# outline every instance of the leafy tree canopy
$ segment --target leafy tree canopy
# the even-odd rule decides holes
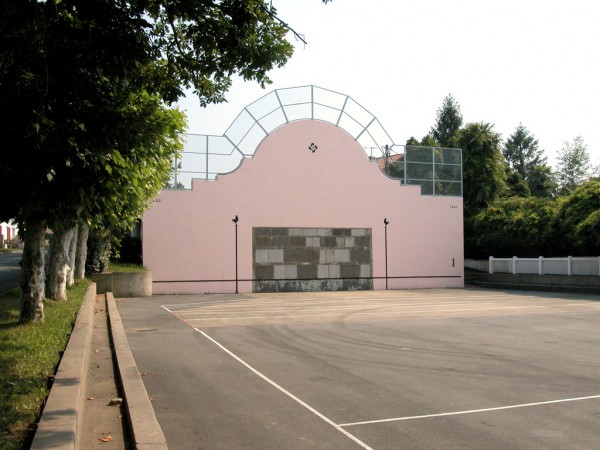
[[[522,124],[520,124],[513,133],[506,141],[503,146],[502,151],[510,168],[514,171],[520,174],[523,179],[527,179],[530,168],[545,164],[547,160],[543,155],[543,150],[539,149],[539,145],[538,141],[530,131],[525,128]]]
[[[493,130],[493,125],[486,123],[480,122],[478,123],[469,123],[457,133],[456,139],[457,147],[462,148],[463,160],[463,192],[465,216],[469,217],[474,215],[502,195],[506,188],[506,175],[503,165],[503,158],[500,148],[500,135]]]
[[[39,247],[45,223],[56,231],[68,228],[81,219],[104,225],[117,226],[140,215],[148,200],[167,182],[170,162],[182,146],[177,133],[184,129],[183,115],[170,107],[190,86],[194,89],[202,105],[222,101],[234,75],[263,84],[270,82],[266,72],[284,64],[292,54],[293,46],[285,39],[290,27],[279,19],[271,3],[263,0],[132,0],[128,2],[107,0],[21,0],[0,0],[0,101],[2,105],[0,147],[9,150],[0,162],[0,190],[10,193],[0,211],[0,219],[17,218],[23,230],[32,229],[31,242]],[[23,283],[37,288],[23,291],[23,306],[35,312],[22,320],[43,319],[41,304],[43,297],[44,253],[26,251],[23,260]]]
[[[589,155],[586,144],[581,136],[577,136],[572,142],[565,142],[564,147],[559,151],[557,156],[558,160],[557,175],[560,193],[564,195],[573,192],[577,186],[583,183],[586,179],[590,177],[592,168]]]
[[[527,182],[532,196],[546,198],[554,197],[556,193],[557,189],[556,175],[550,166],[545,164],[528,167],[527,176]]]
[[[406,145],[411,146],[417,146],[436,147],[440,147],[440,144],[433,138],[431,134],[427,134],[419,141],[415,138],[411,136],[408,140],[407,139]]]
[[[558,201],[558,210],[555,226],[557,230],[557,234],[566,237],[566,242],[568,246],[565,250],[568,254],[575,255],[580,254],[597,255],[600,251],[600,180],[590,180],[575,189],[571,195],[563,197]]]
[[[474,217],[472,233],[467,239],[466,245],[468,257],[487,257],[491,255],[498,257],[511,257],[515,255],[523,257],[536,257],[544,254],[549,256],[547,249],[548,242],[553,234],[552,226],[556,212],[555,204],[549,200],[532,197],[528,198],[514,197],[510,198],[497,200],[481,211]]]
[[[454,147],[452,140],[460,129],[463,123],[463,119],[458,102],[457,102],[450,93],[449,95],[445,97],[442,105],[437,112],[436,122],[429,133],[436,143],[440,143],[437,145],[444,147]]]

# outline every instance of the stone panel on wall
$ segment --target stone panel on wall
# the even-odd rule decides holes
[[[253,292],[329,291],[334,290],[372,290],[372,252],[370,228],[288,228],[254,227],[253,232]]]

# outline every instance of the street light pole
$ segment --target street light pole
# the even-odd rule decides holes
[[[232,219],[232,221],[235,225],[235,293],[237,294],[239,293],[238,286],[238,219],[239,221],[238,215],[234,215],[236,216]]]
[[[384,217],[385,235],[385,274],[386,286],[386,290],[388,290],[388,265],[387,236],[387,226],[389,222],[386,217],[385,219]]]

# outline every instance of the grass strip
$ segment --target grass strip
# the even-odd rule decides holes
[[[130,263],[124,263],[116,261],[110,261],[109,265],[105,270],[105,272],[113,272],[111,273],[120,272],[145,272],[148,270],[144,266]]]
[[[5,450],[21,449],[28,436],[28,428],[39,419],[40,412],[49,392],[47,379],[55,374],[61,355],[65,348],[79,309],[89,285],[89,279],[79,281],[67,291],[68,301],[46,300],[44,304],[45,323],[18,325],[19,315],[20,289],[14,289],[0,296],[0,449]]]

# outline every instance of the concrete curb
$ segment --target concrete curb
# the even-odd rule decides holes
[[[131,434],[137,450],[152,450],[167,449],[166,440],[155,415],[154,410],[147,393],[132,355],[115,301],[112,292],[106,294],[112,340],[115,354],[116,364],[122,388]]]
[[[96,293],[96,283],[91,283],[86,293],[73,329],[54,381],[35,434],[31,449],[75,449],[80,448],[81,429],[83,418],[88,368],[91,354],[91,343],[93,332],[93,316]]]
[[[514,274],[498,273],[490,274],[482,272],[469,271],[466,275],[466,282],[483,288],[514,290],[526,290],[552,292],[581,293],[583,294],[596,295],[600,294],[600,277],[596,276],[574,276],[552,275],[522,274]]]

